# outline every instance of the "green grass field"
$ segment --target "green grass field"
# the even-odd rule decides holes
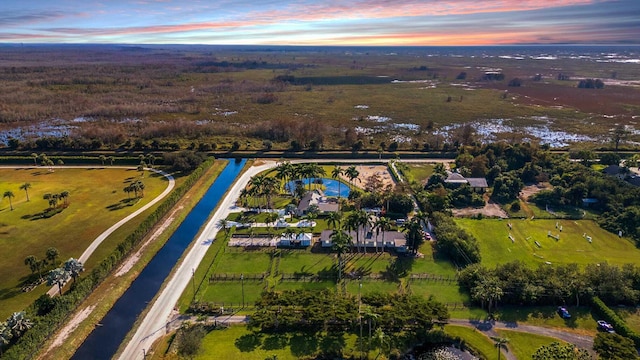
[[[497,320],[509,322],[526,323],[532,325],[556,328],[566,328],[586,334],[594,335],[597,327],[596,320],[589,307],[567,307],[572,316],[570,319],[563,319],[558,316],[556,312],[556,307],[552,306],[526,307],[506,306],[500,306],[494,314]]]
[[[444,328],[445,332],[451,335],[463,338],[468,346],[472,348],[481,356],[489,360],[493,360],[498,358],[497,352],[493,340],[481,332],[475,329],[464,326],[450,325],[446,325]]]
[[[206,335],[203,340],[201,350],[195,359],[240,360],[263,360],[269,356],[276,355],[278,360],[291,360],[313,355],[323,348],[328,348],[329,344],[341,343],[345,346],[343,356],[348,357],[353,355],[352,351],[357,348],[357,337],[349,334],[335,337],[324,334],[313,335],[302,333],[256,334],[250,331],[244,326],[232,326],[226,329],[213,331]]]
[[[12,199],[14,210],[10,210],[8,200],[4,198],[0,205],[0,249],[3,253],[12,255],[5,257],[0,266],[0,318],[4,318],[14,311],[19,310],[45,292],[47,286],[41,285],[31,292],[24,293],[20,290],[24,283],[31,275],[30,268],[23,263],[26,256],[34,255],[43,260],[47,248],[54,247],[60,251],[59,262],[72,257],[78,258],[86,248],[101,232],[155,197],[166,188],[167,180],[163,177],[147,173],[142,180],[145,185],[145,197],[131,206],[126,203],[127,195],[123,189],[130,181],[140,179],[140,173],[134,170],[105,168],[83,169],[60,169],[50,172],[43,168],[0,169],[0,189],[3,193],[9,189],[16,196]],[[48,202],[42,199],[45,193],[58,193],[69,190],[69,206],[61,212],[49,218],[40,218],[36,215],[48,209]],[[29,195],[30,201],[26,202],[26,193],[18,188],[26,182],[30,183]],[[132,229],[143,217],[139,216],[124,227]],[[95,263],[93,257],[85,264],[89,271]],[[125,236],[121,231],[111,236]]]
[[[426,182],[433,173],[434,165],[432,164],[423,164],[407,163],[405,165],[408,170],[403,171],[403,174],[406,178],[409,183],[415,182],[422,183]]]
[[[499,329],[501,330],[496,330],[501,337],[510,339],[507,345],[509,349],[517,359],[521,360],[531,359],[531,357],[536,351],[540,347],[548,345],[554,342],[564,343],[563,341],[555,338],[517,331],[505,330]]]
[[[606,261],[612,264],[639,263],[640,252],[631,241],[625,238],[621,238],[600,228],[594,221],[586,220],[548,220],[544,219],[528,220],[507,220],[485,219],[480,221],[469,219],[457,219],[456,221],[461,227],[475,236],[479,241],[482,263],[488,266],[492,266],[506,262],[518,260],[533,266],[547,262],[553,263],[576,263],[582,265],[604,262]],[[548,236],[549,230],[553,236],[559,235],[561,239],[557,240]],[[589,243],[583,235],[592,236],[592,243]],[[555,227],[556,223],[563,228],[562,232]],[[509,238],[509,233],[514,237],[514,243]],[[508,228],[508,223],[512,224],[512,230]],[[536,245],[536,240],[540,245]]]

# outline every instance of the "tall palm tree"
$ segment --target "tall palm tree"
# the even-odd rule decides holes
[[[34,165],[37,166],[37,162],[38,158],[39,157],[37,153],[31,153],[31,157],[32,157],[34,161]]]
[[[123,190],[126,194],[127,192],[128,199],[130,199],[130,194],[133,190],[131,185],[127,185],[127,186],[123,188]]]
[[[402,229],[406,232],[407,245],[410,251],[414,254],[418,252],[417,251],[424,238],[422,227],[419,217],[413,217],[410,221],[406,222]]]
[[[230,230],[229,227],[229,223],[227,219],[223,218],[218,221],[216,225],[218,229],[221,229],[226,233],[224,234],[228,236]]]
[[[250,190],[249,190],[251,193],[255,198],[258,205],[258,212],[260,212],[261,208],[260,204],[259,199],[262,195],[262,188],[266,177],[263,175],[256,175],[251,178],[249,182]]]
[[[63,200],[64,201],[64,205],[67,206],[68,204],[68,199],[70,195],[70,192],[65,190],[66,191],[62,191],[59,195],[59,198]]]
[[[363,252],[367,252],[366,251],[365,245],[360,243],[360,228],[362,228],[362,232],[366,234],[366,228],[370,223],[370,218],[366,211],[362,210],[358,210],[350,214],[352,225],[355,225],[356,237],[357,241],[356,242],[358,247],[358,251],[363,250]],[[359,249],[361,245],[362,249]]]
[[[359,251],[359,220],[357,215],[354,211],[347,216],[346,220],[343,225],[346,231],[354,231],[356,235],[356,247]]]
[[[275,177],[284,183],[284,187],[285,191],[290,192],[291,190],[292,189],[288,189],[288,181],[291,175],[293,165],[288,161],[284,161],[276,167],[276,173]]]
[[[106,160],[107,159],[105,155],[99,155],[99,159],[101,162],[101,163],[103,167]]]
[[[342,222],[343,218],[343,214],[339,211],[335,212],[330,212],[327,217],[327,222],[328,226],[332,229],[336,229],[341,227]]]
[[[344,172],[342,168],[336,165],[331,171],[331,175],[334,180],[338,181],[338,204],[340,204],[341,190],[341,182],[340,177]]]
[[[266,202],[266,207],[270,209],[272,208],[271,200],[273,196],[278,193],[278,189],[279,185],[277,179],[273,177],[265,177],[265,178],[262,184],[261,193],[265,196]]]
[[[272,227],[278,219],[279,217],[278,213],[274,212],[271,212],[267,214],[266,219],[267,226],[269,234],[271,234],[271,231]]]
[[[382,247],[384,252],[385,234],[385,232],[390,230],[391,226],[391,222],[389,218],[382,216],[377,219],[374,226],[376,230],[376,240],[375,244],[376,250],[376,254],[378,251],[378,246],[377,237],[382,231]]]
[[[151,168],[152,166],[153,168],[156,158],[153,154],[149,153],[148,155],[147,153],[146,159]]]
[[[28,190],[32,187],[30,183],[27,182],[21,185],[20,186],[20,190],[24,190],[26,194],[27,202],[30,201],[29,196]]]
[[[9,200],[10,206],[10,210],[13,211],[12,200],[15,196],[13,192],[9,190],[8,190],[4,192],[3,197],[4,198],[8,198]]]
[[[74,258],[69,258],[63,265],[63,267],[64,271],[71,275],[74,281],[75,282],[80,272],[84,271],[84,267],[82,263],[78,260]]]
[[[501,356],[501,350],[503,349],[507,351],[508,353],[508,349],[507,345],[509,341],[509,339],[508,338],[496,337],[491,337],[491,338],[494,342],[494,347],[497,349],[498,353],[498,360],[500,360]]]
[[[112,167],[115,160],[114,156],[109,156],[108,159],[109,162]]]
[[[359,172],[356,167],[357,166],[353,165],[347,168],[344,173],[349,178],[351,187],[352,186],[354,186],[354,180],[357,179],[358,179],[359,182],[358,175],[359,177]]]
[[[57,266],[57,264],[56,260],[59,256],[59,250],[54,247],[49,247],[46,252],[46,259],[51,262],[54,266]]]
[[[55,269],[50,271],[47,278],[47,285],[50,286],[57,284],[58,286],[60,295],[62,295],[61,289],[68,280],[70,276],[70,274],[63,269],[61,268],[57,268]]]
[[[338,265],[337,263],[338,271],[338,283],[340,283],[342,279],[343,264],[342,263],[342,254],[348,250],[350,246],[352,240],[351,236],[341,230],[334,231],[330,236],[332,243],[332,250],[336,251],[337,255]]]

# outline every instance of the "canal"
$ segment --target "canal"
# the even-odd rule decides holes
[[[189,245],[195,238],[198,232],[222,198],[228,188],[232,185],[245,164],[246,160],[235,161],[231,159],[218,177],[162,248],[158,252],[113,307],[100,322],[102,326],[96,327],[76,352],[72,358],[80,360],[89,359],[111,359],[138,317],[156,294],[178,260]]]

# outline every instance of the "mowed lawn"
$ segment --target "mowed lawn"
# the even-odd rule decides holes
[[[11,312],[20,310],[45,292],[46,286],[42,285],[27,294],[20,290],[31,273],[29,267],[24,264],[24,259],[31,254],[43,260],[48,247],[56,247],[60,253],[59,261],[64,261],[71,257],[78,258],[90,243],[101,233],[119,220],[136,210],[161,193],[168,184],[167,178],[146,172],[142,179],[139,172],[133,170],[109,168],[75,169],[57,169],[52,173],[43,168],[26,168],[22,169],[0,169],[0,192],[12,191],[15,196],[12,200],[14,211],[10,210],[9,201],[5,197],[0,203],[0,251],[6,255],[0,265],[0,319],[6,318]],[[45,193],[59,193],[69,190],[68,207],[61,212],[49,218],[41,218],[36,215],[49,208],[48,202],[42,198]],[[140,180],[145,184],[144,198],[130,206],[125,202],[127,195],[123,190],[130,181]],[[25,183],[30,183],[32,187],[28,190],[30,201],[26,201],[26,193],[19,187]]]
[[[553,263],[576,263],[582,265],[606,262],[613,264],[640,263],[640,252],[631,241],[608,232],[598,226],[594,221],[588,220],[524,220],[518,219],[508,220],[486,219],[481,220],[465,219],[457,219],[456,222],[464,229],[475,236],[479,241],[482,263],[488,266],[519,260],[530,265],[543,264],[547,262]],[[559,236],[559,241],[547,235],[549,231],[555,236]],[[592,237],[591,243],[583,235]],[[510,233],[514,241],[509,238]],[[512,224],[512,229],[507,225]],[[540,246],[536,245],[536,240]]]
[[[531,359],[531,357],[540,347],[548,345],[554,342],[558,342],[564,344],[565,342],[559,339],[540,335],[517,331],[499,329],[495,331],[500,335],[500,337],[509,339],[507,346],[512,354],[518,359]]]

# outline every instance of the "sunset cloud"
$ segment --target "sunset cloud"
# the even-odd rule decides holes
[[[532,43],[640,43],[640,39],[637,35],[640,28],[640,1],[634,0],[337,0],[322,1],[312,0],[266,1],[261,3],[245,0],[194,1],[189,2],[166,0],[140,0],[133,2],[118,0],[91,3],[70,0],[42,5],[40,1],[21,0],[3,0],[5,9],[0,15],[0,42],[136,43],[274,44],[425,45],[478,45]]]

